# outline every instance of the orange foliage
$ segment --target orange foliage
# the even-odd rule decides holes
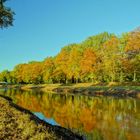
[[[96,64],[97,56],[95,52],[94,52],[92,48],[89,48],[85,49],[85,50],[83,54],[83,58],[81,60],[81,68],[83,73],[85,73],[94,72],[94,71],[96,68]]]
[[[125,49],[126,52],[132,51],[133,52],[140,52],[140,32],[134,32],[136,33],[131,33],[128,37],[128,41],[126,46]]]

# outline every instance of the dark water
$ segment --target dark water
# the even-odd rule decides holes
[[[73,131],[86,136],[87,140],[140,140],[140,99],[126,98],[100,97],[92,97],[76,95],[54,94],[37,91],[31,91],[9,90],[6,91],[2,90],[1,93],[13,98],[14,102],[21,106],[30,110],[42,119],[54,125],[59,125],[72,130]]]

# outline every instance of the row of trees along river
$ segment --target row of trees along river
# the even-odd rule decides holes
[[[71,44],[64,47],[61,50],[57,55],[52,57],[48,57],[41,62],[33,61],[28,63],[20,64],[16,65],[12,71],[5,70],[0,73],[0,81],[3,81],[15,84],[18,83],[22,83],[26,84],[31,83],[37,84],[42,83],[66,83],[89,82],[111,82],[116,81],[120,82],[131,81],[140,81],[140,72],[139,74],[140,68],[140,32],[134,31],[136,32],[126,33],[119,36],[105,32],[88,38],[84,41],[80,43],[75,44]]]

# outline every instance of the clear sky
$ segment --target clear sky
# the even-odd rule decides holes
[[[16,14],[15,17],[14,26],[7,29],[0,30],[0,71],[7,69],[11,70],[16,64],[30,61],[35,60],[40,61],[49,56],[53,56],[57,54],[63,46],[72,43],[76,43],[80,42],[85,39],[89,36],[97,34],[102,32],[107,31],[111,33],[121,34],[123,32],[127,32],[132,30],[139,26],[140,26],[140,0],[8,0],[7,5],[13,9]]]

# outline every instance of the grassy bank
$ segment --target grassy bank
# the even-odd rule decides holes
[[[127,96],[134,97],[139,97],[140,99],[140,83],[118,83],[113,82],[109,83],[94,83],[96,84],[91,83],[87,83],[71,84],[43,84],[35,85],[31,84],[27,85],[9,85],[8,88],[19,88],[23,90],[38,89],[47,92],[53,92],[64,93],[81,94],[94,96],[98,95],[109,96],[116,96],[123,97]]]
[[[72,140],[76,139],[79,140],[83,138],[79,136],[71,132],[71,131],[61,127],[55,126],[49,125],[51,124],[46,123],[38,118],[29,111],[24,109],[20,107],[15,104],[7,97],[0,96],[0,139],[7,140],[30,140]]]
[[[97,96],[101,95],[106,96],[113,96],[124,97],[128,96],[132,97],[136,97],[140,98],[140,83],[115,83],[114,82],[106,84],[102,83],[95,84],[91,83],[87,83],[71,84],[66,85],[62,84],[56,84],[32,85],[26,85],[21,87],[21,89],[27,90],[28,89],[38,89],[42,90],[46,92],[53,92],[64,93],[81,94],[92,96]]]

